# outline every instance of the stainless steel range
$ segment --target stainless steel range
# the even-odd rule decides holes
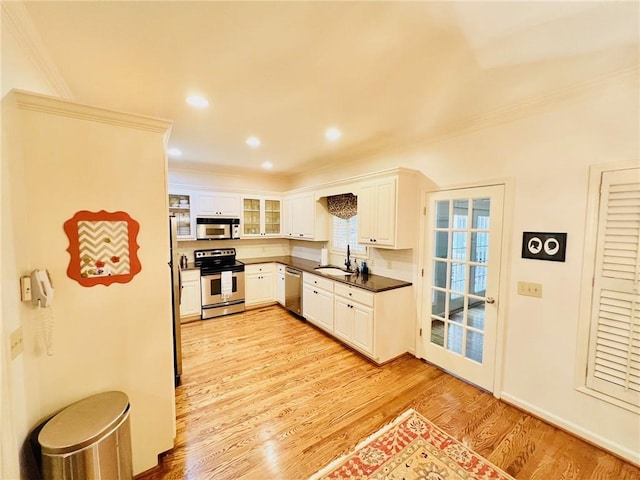
[[[194,251],[194,263],[201,269],[201,293],[202,303],[201,318],[206,319],[245,311],[245,301],[244,264],[236,260],[236,248],[217,249],[198,250]]]

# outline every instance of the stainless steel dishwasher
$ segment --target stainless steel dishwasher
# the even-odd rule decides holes
[[[302,271],[291,267],[285,267],[285,307],[289,310],[298,315],[302,316]]]

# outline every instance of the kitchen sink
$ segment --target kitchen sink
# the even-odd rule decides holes
[[[352,272],[348,272],[344,270],[334,267],[319,267],[314,269],[317,271],[317,272],[334,276],[347,276],[352,274]]]

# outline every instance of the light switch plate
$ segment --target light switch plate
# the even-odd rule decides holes
[[[16,358],[23,352],[24,348],[23,331],[21,325],[11,333],[10,338],[10,342],[11,358],[12,360]]]
[[[525,282],[519,281],[517,285],[517,291],[518,295],[522,295],[534,297],[538,298],[542,298],[542,284],[538,283],[529,282]]]

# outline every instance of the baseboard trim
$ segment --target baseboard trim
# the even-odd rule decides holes
[[[505,392],[501,392],[501,400],[565,431],[587,442],[639,467],[640,467],[640,454],[617,443],[611,441],[572,422],[568,421],[517,397]]]

